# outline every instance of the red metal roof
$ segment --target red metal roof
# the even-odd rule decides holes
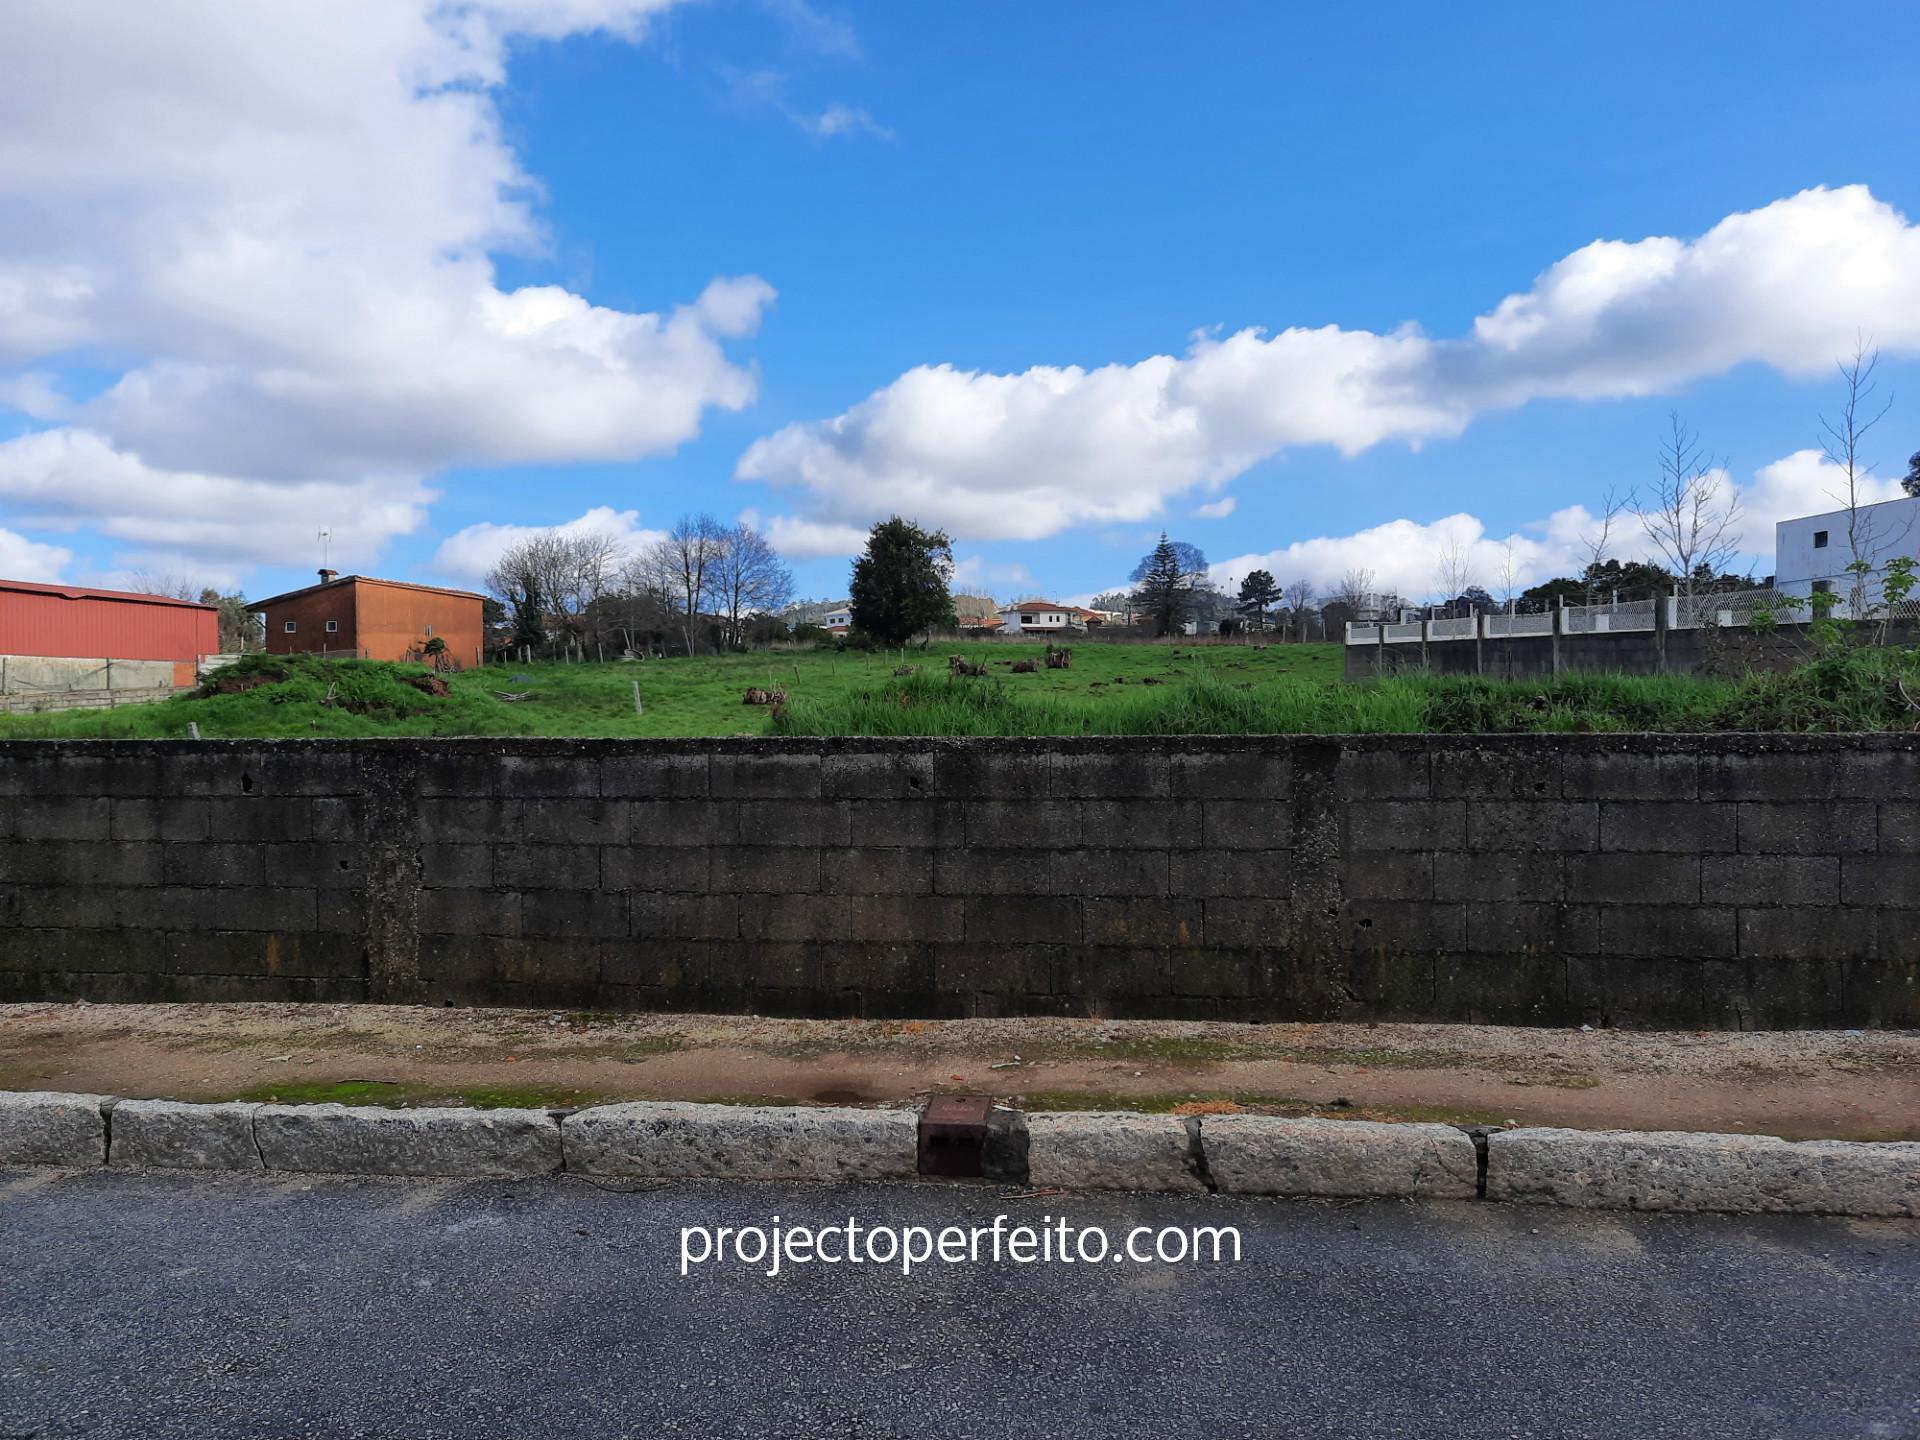
[[[94,598],[205,610],[217,613],[215,606],[168,596],[136,592],[126,592],[88,587],[79,587],[0,579],[0,591],[16,591],[60,597],[71,600]]]
[[[0,655],[102,659],[191,661],[219,650],[217,607],[169,597],[78,587],[0,580]]]

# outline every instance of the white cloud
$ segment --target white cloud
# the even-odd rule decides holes
[[[1577,504],[1504,536],[1491,533],[1480,519],[1464,512],[1425,522],[1399,518],[1343,536],[1316,537],[1270,551],[1240,555],[1211,565],[1210,577],[1222,585],[1263,567],[1283,582],[1306,579],[1325,592],[1352,569],[1372,569],[1378,587],[1417,601],[1440,596],[1442,555],[1452,548],[1461,558],[1472,582],[1501,598],[1509,564],[1516,591],[1557,576],[1578,574],[1587,562],[1585,541],[1598,533],[1599,519]],[[1750,481],[1739,485],[1722,470],[1714,473],[1717,496],[1708,508],[1711,513],[1724,512],[1726,487],[1733,486],[1738,507],[1735,568],[1749,567],[1758,579],[1774,569],[1774,526],[1781,520],[1845,507],[1843,473],[1817,450],[1800,450],[1758,469]],[[1613,558],[1662,561],[1637,517],[1625,511],[1614,520],[1608,548]],[[1860,505],[1901,497],[1898,481],[1872,478],[1861,487]]]
[[[511,42],[597,31],[633,41],[671,0],[296,0],[244,11],[214,0],[24,0],[10,7],[0,59],[0,365],[54,367],[75,354],[133,357],[105,391],[57,418],[51,388],[9,381],[0,405],[69,424],[58,442],[13,451],[15,487],[47,484],[21,468],[50,455],[95,503],[99,528],[152,544],[150,507],[118,503],[119,477],[137,466],[159,490],[223,485],[250,493],[258,543],[179,541],[187,550],[286,563],[276,511],[302,511],[313,487],[345,487],[382,512],[368,530],[417,525],[424,477],[450,465],[621,459],[667,451],[695,436],[706,408],[740,409],[754,397],[755,377],[730,358],[724,344],[752,333],[773,292],[755,277],[717,280],[697,299],[661,314],[617,311],[556,286],[497,287],[490,252],[542,250],[535,187],[505,140],[494,101]]]
[[[722,73],[736,98],[749,104],[770,108],[797,128],[817,138],[830,139],[866,134],[882,140],[893,140],[895,136],[891,130],[877,122],[866,108],[835,102],[817,110],[795,104],[788,96],[788,77],[781,72],[768,70],[736,71],[722,68]]]
[[[331,530],[331,556],[345,568],[368,566],[388,539],[418,527],[434,494],[416,478],[396,475],[378,478],[273,482],[182,470],[158,472],[88,430],[59,429],[30,433],[0,444],[0,504],[34,528],[71,532],[85,528],[119,543],[117,562],[124,567],[190,573],[211,583],[230,585],[262,555],[287,565],[319,564],[321,527]]]
[[[594,507],[572,520],[554,526],[484,523],[470,525],[449,536],[439,545],[429,564],[433,572],[475,584],[484,578],[510,546],[550,530],[568,534],[590,534],[611,537],[632,553],[665,538],[665,532],[641,527],[637,510],[617,511],[606,505]]]
[[[64,548],[37,542],[8,529],[0,528],[0,576],[10,579],[47,583],[60,581],[66,568],[73,560],[73,552]]]
[[[949,587],[956,593],[993,594],[994,588],[1031,587],[1036,583],[1028,566],[1015,562],[995,562],[980,554],[957,557]]]
[[[1578,556],[1578,541],[1591,519],[1582,507],[1572,507],[1525,531],[1502,537],[1491,536],[1479,518],[1462,512],[1424,523],[1400,518],[1344,536],[1312,538],[1267,552],[1243,555],[1212,564],[1209,575],[1219,584],[1236,583],[1254,569],[1266,569],[1283,585],[1307,579],[1325,595],[1351,570],[1371,569],[1376,587],[1418,601],[1437,596],[1442,587],[1440,558],[1452,548],[1460,555],[1470,581],[1501,597],[1511,548],[1515,590],[1579,568],[1585,561]]]
[[[1862,186],[1812,190],[1724,220],[1695,240],[1597,241],[1549,267],[1527,292],[1505,298],[1460,338],[1433,340],[1411,325],[1386,335],[1330,327],[1197,336],[1183,354],[1095,368],[1043,366],[1007,375],[919,365],[834,419],[788,426],[748,448],[736,476],[793,490],[814,519],[851,525],[897,510],[970,539],[1039,539],[1076,524],[1144,521],[1189,490],[1222,483],[1264,458],[1301,446],[1326,445],[1350,455],[1390,439],[1411,443],[1459,433],[1478,413],[1552,396],[1592,399],[1652,394],[1753,361],[1799,378],[1820,375],[1864,333],[1890,353],[1920,351],[1920,230]]]
[[[772,546],[785,557],[797,559],[851,557],[864,551],[870,527],[825,523],[784,515],[771,517],[762,528],[751,511],[741,517],[750,525],[761,528]]]
[[[1237,507],[1237,498],[1230,495],[1219,500],[1199,505],[1192,512],[1194,517],[1204,519],[1222,519],[1232,515]]]

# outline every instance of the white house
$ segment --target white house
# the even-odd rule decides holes
[[[1002,634],[1045,634],[1064,633],[1074,627],[1075,607],[1044,600],[1030,600],[1007,606],[1001,610]]]
[[[827,613],[819,623],[830,631],[848,631],[852,626],[851,608],[842,608]]]
[[[1906,497],[1857,507],[1852,514],[1851,539],[1847,509],[1780,521],[1776,525],[1775,587],[1784,594],[1806,597],[1816,592],[1834,593],[1845,603],[1854,595],[1855,575],[1848,569],[1856,554],[1871,567],[1862,579],[1860,600],[1867,609],[1879,605],[1881,598],[1881,579],[1887,561],[1902,557],[1920,557],[1920,497]]]

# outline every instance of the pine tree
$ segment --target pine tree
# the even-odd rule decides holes
[[[1281,602],[1282,592],[1271,572],[1257,568],[1243,580],[1238,595],[1238,608],[1242,614],[1256,617],[1260,630],[1266,630],[1267,610]]]
[[[1153,621],[1156,634],[1163,636],[1178,632],[1192,610],[1196,585],[1205,572],[1207,563],[1203,553],[1192,544],[1171,541],[1164,532],[1154,550],[1139,563],[1131,577],[1136,586],[1134,606]]]

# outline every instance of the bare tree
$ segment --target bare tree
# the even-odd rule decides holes
[[[1306,639],[1306,623],[1316,598],[1316,589],[1311,581],[1301,579],[1284,586],[1282,600],[1297,631],[1297,639],[1303,643]]]
[[[725,534],[718,553],[709,564],[711,598],[722,623],[722,642],[727,649],[743,648],[747,620],[754,614],[774,613],[787,603],[793,591],[793,575],[763,535],[742,522]]]
[[[188,578],[171,573],[158,573],[141,570],[130,572],[127,582],[128,589],[131,593],[155,596],[186,601],[199,601],[207,588]]]
[[[1617,519],[1627,507],[1627,501],[1617,495],[1616,488],[1610,485],[1605,492],[1600,511],[1589,528],[1583,532],[1578,543],[1578,552],[1583,558],[1582,577],[1586,586],[1586,602],[1590,605],[1597,603],[1598,574],[1612,555],[1612,534]]]
[[[1866,435],[1888,414],[1894,401],[1891,394],[1876,408],[1878,349],[1869,350],[1864,338],[1857,340],[1853,356],[1836,364],[1846,393],[1838,419],[1821,418],[1823,454],[1842,473],[1835,496],[1846,512],[1849,550],[1849,605],[1856,618],[1866,613],[1865,593],[1867,577],[1878,565],[1883,547],[1898,542],[1894,536],[1878,534],[1879,521],[1869,508],[1873,502],[1864,498],[1872,479],[1872,467],[1860,455]]]
[[[1518,585],[1518,563],[1513,544],[1510,539],[1504,543],[1501,568],[1498,576],[1501,609],[1509,615],[1513,614]]]
[[[1367,608],[1376,593],[1375,571],[1367,567],[1354,567],[1346,571],[1336,585],[1332,598],[1347,606],[1349,610],[1357,613]]]
[[[1695,432],[1687,429],[1677,412],[1670,412],[1670,431],[1659,452],[1659,479],[1644,504],[1636,494],[1630,506],[1651,544],[1676,579],[1682,595],[1692,596],[1697,572],[1716,576],[1738,552],[1740,506],[1738,495],[1724,477],[1724,468],[1708,458]]]
[[[1461,546],[1457,538],[1449,536],[1437,559],[1436,574],[1442,594],[1440,605],[1450,613],[1454,604],[1475,582],[1471,553]]]
[[[618,540],[606,533],[550,530],[528,536],[505,550],[484,581],[488,591],[511,609],[531,605],[539,610],[541,627],[552,622],[568,640],[578,642],[584,635],[590,608],[613,590],[626,553]]]
[[[673,597],[688,655],[695,652],[697,631],[702,608],[712,602],[715,570],[727,546],[729,531],[710,515],[683,516],[665,538],[650,548],[645,569]]]

